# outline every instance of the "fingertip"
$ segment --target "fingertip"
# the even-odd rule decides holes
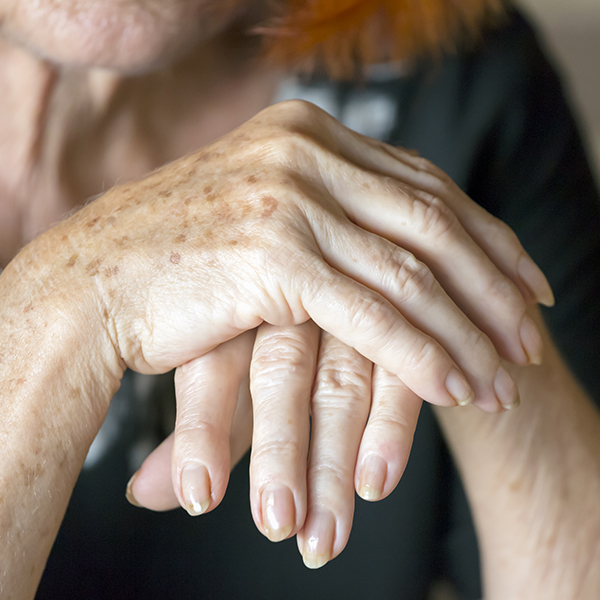
[[[522,346],[529,364],[541,365],[543,357],[543,340],[538,328],[529,315],[525,314],[521,322],[520,329],[520,337]]]
[[[363,499],[369,501],[377,501],[383,496],[388,470],[388,464],[382,457],[376,454],[370,454],[363,459],[359,477],[357,493]]]
[[[292,533],[295,528],[296,520],[296,508],[293,494],[288,487],[275,484],[269,484],[262,489],[261,498],[261,506],[263,527],[267,538],[273,542],[278,542],[288,538]]]
[[[211,504],[211,482],[208,471],[204,465],[193,464],[184,466],[181,472],[181,495],[183,502],[182,507],[192,516],[197,516],[207,512]]]
[[[445,385],[448,392],[457,405],[461,406],[465,406],[472,403],[475,397],[473,390],[464,375],[455,368],[452,368],[448,374],[445,381]]]
[[[518,261],[517,270],[519,277],[523,283],[531,293],[537,302],[545,306],[550,307],[555,304],[554,296],[551,288],[545,276],[541,270],[529,256],[525,255]]]
[[[498,400],[504,409],[510,409],[516,407],[520,402],[518,389],[515,383],[509,374],[503,366],[499,366],[494,383],[494,389]]]
[[[133,491],[133,487],[138,476],[140,471],[138,469],[133,475],[130,479],[127,485],[126,490],[126,498],[128,502],[132,505],[136,507],[143,507],[136,499]]]
[[[322,567],[332,559],[335,536],[335,519],[332,513],[328,510],[318,510],[310,515],[303,538],[303,543],[299,545],[305,566],[311,569],[317,569]]]

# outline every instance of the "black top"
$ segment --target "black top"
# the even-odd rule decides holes
[[[225,500],[213,513],[193,519],[181,510],[158,514],[128,506],[123,493],[130,472],[124,455],[134,436],[130,429],[101,461],[81,475],[37,595],[41,599],[161,599],[327,599],[338,598],[423,599],[433,579],[442,576],[452,579],[465,599],[475,600],[481,596],[477,542],[463,490],[429,406],[423,408],[408,468],[397,490],[388,499],[372,505],[357,499],[355,522],[348,546],[338,558],[317,572],[304,568],[294,540],[273,545],[256,530],[250,515],[247,458],[234,470]],[[554,338],[575,375],[600,404],[600,308],[600,205],[578,133],[555,72],[544,57],[528,24],[515,12],[503,27],[486,35],[481,46],[472,52],[448,57],[434,65],[425,65],[400,78],[373,79],[356,87],[315,81],[305,83],[306,90],[326,88],[334,95],[341,116],[357,94],[379,94],[395,104],[391,127],[381,136],[385,141],[415,149],[441,167],[479,203],[509,224],[546,274],[556,295],[556,307],[543,312]]]

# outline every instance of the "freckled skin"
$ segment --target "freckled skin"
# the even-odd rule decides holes
[[[261,214],[261,218],[268,218],[277,210],[278,204],[277,200],[271,196],[264,196],[262,199],[262,204],[263,202],[264,209]]]
[[[39,576],[81,464],[126,367],[144,373],[161,373],[186,364],[239,334],[268,321],[276,325],[297,325],[311,319],[330,323],[332,333],[361,349],[361,343],[380,325],[382,343],[367,348],[375,360],[387,358],[392,371],[400,353],[397,319],[389,304],[358,280],[371,274],[367,267],[358,276],[342,275],[331,262],[342,259],[351,249],[366,255],[378,239],[381,256],[390,243],[373,234],[367,247],[359,235],[348,242],[346,234],[359,228],[346,216],[343,193],[338,200],[333,191],[351,188],[354,180],[338,177],[343,170],[366,178],[365,170],[347,161],[329,141],[342,126],[306,103],[294,102],[271,107],[238,129],[246,137],[243,145],[226,135],[207,148],[170,163],[138,181],[113,188],[27,245],[5,269],[0,280],[4,294],[0,324],[6,345],[1,350],[5,381],[23,374],[23,365],[34,365],[42,374],[27,381],[25,399],[41,411],[24,413],[31,422],[24,422],[21,400],[4,391],[11,427],[0,430],[22,454],[7,453],[5,473],[13,473],[20,456],[29,456],[22,440],[25,431],[56,437],[39,441],[52,453],[45,473],[29,487],[4,486],[10,506],[21,511],[23,527],[13,529],[29,538],[0,555],[16,574],[14,586],[24,586],[22,547],[35,549]],[[312,135],[297,136],[299,121]],[[46,539],[39,541],[39,534],[50,520]],[[31,302],[35,307],[24,317],[22,308]],[[28,458],[28,467],[35,471],[37,459]]]
[[[67,267],[73,267],[77,261],[78,257],[78,254],[74,254],[70,256],[66,264]]]
[[[102,263],[103,262],[101,258],[97,258],[93,260],[86,266],[86,271],[89,276],[92,277],[96,276],[99,273],[100,267]]]

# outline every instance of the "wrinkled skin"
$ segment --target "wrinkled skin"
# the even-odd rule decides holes
[[[260,329],[252,363],[255,425],[252,474],[254,515],[259,526],[273,539],[282,539],[306,527],[325,531],[320,536],[308,535],[307,565],[316,566],[340,552],[348,537],[352,512],[352,489],[357,455],[373,393],[373,409],[360,452],[356,487],[373,500],[393,490],[404,468],[421,398],[445,407],[473,401],[488,412],[517,404],[517,390],[500,364],[500,356],[522,365],[539,358],[542,344],[526,313],[524,297],[547,299],[550,291],[510,230],[472,203],[443,173],[419,157],[352,133],[316,107],[299,101],[270,107],[235,131],[202,150],[170,164],[138,182],[117,186],[27,247],[9,267],[35,272],[40,256],[53,255],[53,267],[38,274],[50,299],[52,289],[79,289],[80,311],[95,315],[114,351],[112,373],[125,366],[144,373],[159,373],[177,366],[178,420],[175,436],[173,485],[179,501],[194,515],[218,505],[225,491],[229,465],[228,435],[243,369],[231,375],[232,365],[249,364],[252,345],[246,337],[224,346],[215,359],[212,349],[264,323],[285,328],[312,320],[335,337],[323,336],[317,360],[318,330],[308,325],[298,330]],[[216,403],[202,374],[208,360],[231,365],[223,401]],[[282,385],[271,369],[273,356],[293,374],[285,382],[293,390],[298,359],[285,353],[294,344],[303,364],[294,392],[274,410]],[[317,377],[312,402],[314,437],[305,479],[310,391],[305,383]],[[383,459],[387,476],[370,460],[371,484],[360,466],[373,455]],[[267,491],[280,506],[265,523]],[[340,473],[341,489],[333,488],[324,466]],[[524,261],[537,276],[528,283],[519,276]],[[184,466],[199,467],[185,481]],[[314,506],[306,505],[307,480]],[[283,335],[284,351],[272,344]],[[347,432],[343,439],[330,431]]]
[[[539,360],[540,338],[525,314],[525,300],[551,302],[549,287],[509,230],[474,205],[436,168],[413,154],[355,135],[309,104],[289,103],[269,109],[223,139],[136,182],[118,186],[25,248],[4,274],[6,305],[22,306],[31,319],[58,305],[65,315],[78,315],[101,341],[97,359],[116,384],[124,366],[152,374],[177,367],[178,422],[176,432],[146,464],[131,487],[137,501],[153,508],[171,508],[177,501],[193,514],[216,507],[225,490],[229,465],[229,432],[239,391],[251,367],[254,420],[251,503],[258,527],[274,541],[297,533],[306,564],[317,567],[342,551],[350,531],[354,485],[362,496],[374,500],[389,494],[399,479],[407,459],[421,398],[445,406],[471,401],[489,412],[517,404],[517,390],[499,364],[499,356],[520,364]],[[64,2],[59,5],[1,0],[2,35],[58,63],[116,67],[123,71],[145,71],[170,61],[194,44],[214,58],[215,50],[201,45],[235,15],[234,5],[185,2]],[[170,154],[149,160],[144,152],[118,151],[116,164],[98,159],[104,142],[107,157],[114,155],[115,138],[98,139],[97,130],[73,127],[90,134],[68,156],[76,161],[82,154],[100,170],[84,172],[81,181],[131,179],[183,152],[187,143],[176,144]],[[89,194],[80,181],[53,195],[52,176],[32,178],[43,192],[29,195],[44,201],[29,212],[34,220],[23,229],[26,242]],[[236,412],[232,438],[234,457],[246,449],[250,437],[248,396]],[[92,73],[88,82],[99,114],[119,81],[119,75]],[[34,65],[32,79],[49,88],[57,74],[47,67]],[[20,243],[3,234],[3,259],[9,259]],[[309,410],[313,418],[312,443],[307,466]],[[185,484],[182,470],[189,465],[199,467]],[[172,486],[166,475],[174,439]],[[22,192],[22,181],[17,178],[6,188]],[[334,335],[320,334],[315,322]],[[14,102],[21,109],[23,93]]]

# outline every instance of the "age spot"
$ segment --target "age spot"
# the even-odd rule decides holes
[[[183,243],[185,242],[187,238],[185,234],[181,234],[174,238],[174,243]]]
[[[269,195],[262,197],[263,210],[260,217],[266,218],[270,217],[278,208],[278,201],[272,196]]]
[[[86,226],[90,228],[92,227],[98,222],[99,218],[100,217],[95,217],[86,223]]]
[[[247,183],[252,184],[256,183],[257,182],[257,178],[255,175],[251,175],[246,179]]]
[[[174,264],[179,264],[181,259],[180,254],[178,253],[172,253],[170,256],[170,262],[172,262]]]
[[[73,267],[75,264],[78,258],[78,254],[73,254],[69,259],[66,264],[67,267]]]
[[[86,266],[86,272],[92,277],[98,274],[99,272],[100,267],[102,263],[102,259],[98,258],[97,258],[93,260]]]
[[[110,277],[117,275],[119,271],[119,269],[118,265],[117,265],[110,267],[106,268],[104,272],[105,276]]]

